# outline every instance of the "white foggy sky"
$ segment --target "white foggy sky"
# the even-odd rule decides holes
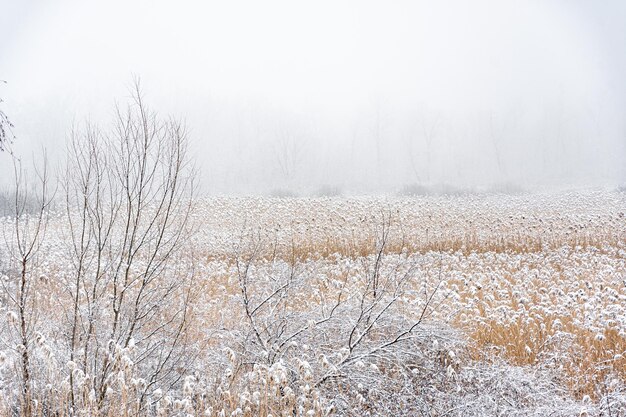
[[[626,85],[626,5],[620,1],[407,1],[403,2],[323,1],[239,1],[217,2],[185,1],[0,1],[0,77],[9,83],[0,87],[3,108],[16,125],[16,152],[27,155],[45,145],[54,158],[60,158],[67,131],[73,122],[89,118],[105,126],[116,100],[123,103],[132,74],[140,75],[149,102],[156,110],[186,119],[207,191],[245,193],[278,189],[313,190],[327,184],[357,191],[390,191],[412,183],[452,183],[465,186],[505,182],[531,184],[608,184],[624,181]],[[7,157],[0,155],[0,175],[6,174]],[[429,143],[424,131],[434,131]]]

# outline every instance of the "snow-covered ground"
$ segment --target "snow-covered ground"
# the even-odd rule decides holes
[[[493,195],[442,197],[284,199],[276,198],[217,198],[198,200],[193,215],[195,231],[165,271],[172,280],[183,280],[185,289],[168,302],[169,310],[150,320],[165,322],[185,302],[186,321],[171,372],[164,381],[148,379],[152,355],[159,356],[158,343],[140,331],[128,340],[112,340],[110,359],[118,367],[104,395],[116,401],[107,409],[109,414],[292,416],[355,415],[485,415],[626,415],[626,252],[626,193],[590,191],[552,194]],[[70,232],[67,216],[51,216],[41,258],[35,269],[33,320],[35,380],[40,399],[55,398],[58,403],[68,402],[69,376],[79,381],[77,407],[89,413],[96,409],[94,371],[70,360],[67,342],[68,310],[62,306],[71,299],[72,256],[67,238]],[[20,389],[14,376],[20,359],[19,342],[15,340],[10,296],[3,296],[0,306],[7,321],[0,326],[0,349],[3,358],[0,373],[0,410],[9,413]],[[6,257],[3,282],[6,295],[12,292],[12,270]],[[10,231],[11,219],[3,218],[4,232]]]

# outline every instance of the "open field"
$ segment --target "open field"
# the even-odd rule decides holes
[[[100,1],[0,1],[0,264],[0,417],[626,417],[626,24],[626,0],[329,1],[212,1],[118,0]]]
[[[37,415],[48,415],[46,400],[70,404],[87,414],[120,415],[244,415],[248,416],[401,415],[607,415],[626,415],[626,193],[591,191],[552,194],[460,196],[456,197],[291,199],[217,198],[198,200],[190,218],[194,232],[167,266],[163,283],[182,282],[158,314],[147,318],[131,338],[111,340],[109,356],[115,370],[101,396],[117,400],[102,410],[96,397],[98,369],[71,358],[66,343],[72,297],[67,217],[51,215],[41,258],[32,274],[39,277],[30,290],[33,295],[33,331],[38,334],[33,356]],[[18,388],[15,377],[20,352],[13,339],[10,300],[5,296],[1,307],[7,320],[1,329],[0,410],[10,416]],[[179,311],[186,316],[177,333],[163,333],[160,338],[178,337],[166,378],[151,380],[143,373],[160,346],[149,338],[166,323],[176,323]],[[4,289],[11,289],[11,261],[4,264]],[[6,231],[12,220],[3,218]]]

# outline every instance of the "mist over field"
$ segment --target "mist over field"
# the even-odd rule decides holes
[[[439,2],[317,2],[313,3],[232,1],[220,2],[113,1],[96,4],[74,1],[28,3],[3,0],[1,22],[0,70],[2,107],[15,126],[15,152],[25,159],[45,147],[52,161],[61,160],[70,128],[87,120],[105,126],[111,125],[114,103],[126,100],[133,77],[140,76],[146,100],[162,114],[184,118],[201,173],[202,191],[209,194],[239,194],[394,193],[421,186],[452,186],[460,188],[545,188],[614,186],[626,182],[626,82],[623,76],[626,70],[626,5],[618,1]],[[8,156],[0,155],[0,175],[7,176]]]
[[[112,0],[0,1],[0,417],[443,417],[540,416],[563,417],[626,417],[626,24],[626,2],[621,0],[271,1]]]

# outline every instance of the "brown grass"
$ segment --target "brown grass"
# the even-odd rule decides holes
[[[599,332],[594,332],[579,324],[583,317],[577,317],[576,312],[569,315],[546,315],[520,318],[507,322],[489,317],[489,309],[507,305],[513,311],[520,309],[520,303],[509,291],[506,300],[487,284],[478,293],[478,308],[470,311],[463,308],[470,298],[466,291],[459,291],[460,298],[455,306],[464,316],[463,320],[454,319],[453,324],[463,330],[470,340],[474,359],[502,358],[516,366],[550,366],[578,400],[587,395],[596,400],[606,392],[605,380],[610,376],[626,384],[626,340],[625,335],[615,328],[607,327]],[[614,249],[626,246],[624,230],[587,232],[547,233],[519,229],[507,235],[480,237],[475,231],[467,232],[463,237],[442,235],[425,241],[410,240],[397,233],[385,246],[385,254],[424,254],[430,252],[458,253],[464,258],[472,254],[484,255],[505,254],[510,256],[532,254],[540,256],[539,261],[533,257],[525,258],[523,265],[531,269],[538,267],[542,259],[565,247],[580,253],[590,251],[599,255],[611,254]],[[275,241],[259,255],[259,259],[268,261],[280,259],[292,264],[321,260],[331,261],[335,258],[357,258],[374,255],[377,249],[377,234],[373,231],[368,234],[347,237],[343,234],[329,235],[323,237],[298,235],[285,242]],[[555,270],[549,282],[532,279],[534,288],[523,294],[529,307],[541,303],[540,287],[558,288],[562,285],[563,267],[556,262],[550,266]],[[512,276],[513,272],[502,269],[499,274],[513,287],[518,284]],[[588,281],[595,282],[595,270],[585,270],[580,282]],[[560,300],[553,296],[547,305],[557,306]],[[222,255],[211,259],[229,259],[227,255]],[[451,278],[449,285],[461,283]],[[605,305],[597,305],[596,309],[603,309]],[[622,288],[616,288],[617,292],[623,293]],[[463,273],[471,276],[472,270]]]
[[[392,225],[393,232],[385,247],[384,253],[409,255],[436,252],[458,255],[458,259],[466,260],[474,254],[487,260],[500,254],[511,257],[520,256],[520,265],[510,267],[495,260],[489,265],[504,285],[497,288],[484,281],[475,294],[460,280],[446,275],[457,272],[471,280],[484,272],[485,267],[472,264],[461,270],[458,264],[444,265],[448,288],[458,286],[458,301],[450,300],[447,309],[455,312],[452,323],[465,332],[470,340],[472,358],[478,360],[504,359],[513,365],[535,367],[551,367],[577,399],[587,395],[596,400],[612,388],[605,382],[612,377],[626,384],[626,336],[615,324],[609,324],[592,332],[579,310],[573,309],[570,314],[530,314],[506,320],[493,316],[493,311],[501,306],[517,312],[521,308],[519,297],[514,296],[513,291],[522,288],[525,306],[530,310],[532,306],[557,307],[561,301],[560,297],[542,293],[542,288],[564,288],[566,267],[555,261],[549,264],[551,273],[547,280],[536,278],[520,278],[519,272],[523,267],[533,270],[546,267],[546,259],[564,247],[577,253],[620,258],[615,251],[626,248],[626,228],[618,222],[586,228],[575,228],[567,220],[544,228],[522,221],[507,225],[498,224],[494,214],[480,225],[455,222],[440,222],[434,227],[397,218]],[[257,259],[263,261],[283,260],[292,266],[317,261],[332,262],[336,259],[357,259],[375,254],[379,245],[376,221],[362,225],[352,222],[327,228],[321,225],[309,229],[305,221],[300,227],[265,234]],[[239,292],[237,277],[232,274],[235,251],[228,245],[202,245],[201,240],[193,251],[200,264],[215,262],[224,265],[221,272],[208,276],[200,271],[196,272],[195,302],[204,307],[194,311],[190,319],[194,323],[186,336],[204,348],[220,348],[218,339],[208,338],[202,330],[206,325],[216,329],[218,324],[226,329],[236,329],[244,318],[243,310],[228,304],[226,314],[220,302],[207,308],[207,300],[227,300]],[[57,303],[64,298],[63,289],[46,283],[51,294],[36,301],[42,317],[62,321]],[[596,282],[602,271],[591,262],[580,271],[577,283]],[[308,292],[295,295],[290,307],[296,309],[320,302]],[[336,290],[314,280],[309,284],[316,287],[322,295],[331,296]],[[335,279],[342,280],[359,271],[339,271]],[[432,263],[424,267],[430,268],[430,279],[435,279],[438,265]],[[111,408],[108,416],[125,415],[128,410]],[[626,295],[625,288],[603,283],[619,294]],[[47,265],[47,275],[52,277],[60,272]],[[0,400],[0,416],[10,412]],[[605,302],[592,306],[598,311],[608,306]],[[527,279],[528,286],[521,285],[520,279]],[[40,408],[37,415],[44,415]],[[495,225],[488,227],[492,219]]]

